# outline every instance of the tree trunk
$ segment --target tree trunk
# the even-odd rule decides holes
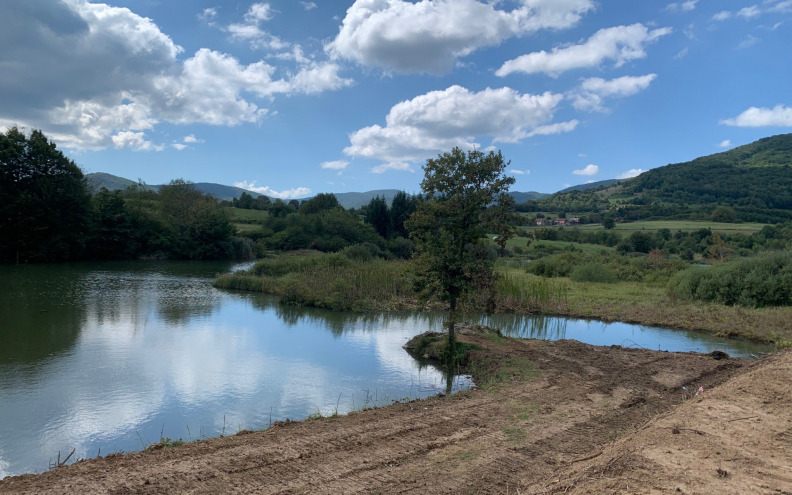
[[[449,323],[448,346],[448,355],[453,357],[455,354],[455,345],[456,341],[455,336],[456,311],[457,305],[457,298],[453,297],[450,302]]]

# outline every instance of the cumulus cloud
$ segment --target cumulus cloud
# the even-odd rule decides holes
[[[556,78],[562,72],[578,68],[597,67],[606,60],[612,60],[617,68],[629,61],[646,57],[645,46],[672,32],[672,28],[661,28],[650,30],[641,23],[601,29],[581,44],[554,48],[551,52],[543,51],[533,52],[505,62],[496,72],[496,75],[503,77],[516,72],[529,73],[545,73]]]
[[[723,140],[719,145],[719,147],[724,148],[728,148],[732,146],[732,145],[731,141],[727,139],[728,140]]]
[[[235,182],[234,186],[274,198],[281,199],[293,199],[306,197],[311,195],[311,190],[306,187],[298,187],[281,191],[277,191],[267,186],[255,186],[255,181],[243,181],[239,182]]]
[[[642,76],[625,76],[609,80],[602,79],[597,77],[585,79],[582,83],[580,89],[572,93],[573,103],[574,107],[581,110],[598,111],[604,111],[602,104],[604,99],[612,97],[626,97],[634,95],[647,88],[656,77],[656,73]]]
[[[767,108],[750,107],[735,118],[721,120],[720,124],[739,127],[792,127],[792,107],[787,107],[780,104],[771,109]]]
[[[508,172],[512,174],[519,175],[528,175],[532,172],[529,170],[510,169]]]
[[[585,168],[573,171],[572,173],[576,175],[591,176],[599,174],[599,166],[592,164],[588,164]]]
[[[335,161],[330,161],[321,163],[320,166],[323,169],[338,170],[342,170],[346,169],[350,162],[341,160],[337,160]]]
[[[155,149],[159,146],[131,137],[153,130],[159,123],[229,125],[258,122],[269,113],[259,102],[281,94],[309,94],[338,88],[352,83],[338,75],[339,66],[328,62],[300,63],[294,71],[285,70],[261,61],[245,64],[228,54],[203,48],[184,58],[183,51],[149,19],[140,16],[128,9],[80,0],[28,0],[24,2],[0,2],[0,18],[15,19],[0,31],[0,44],[25,48],[5,51],[0,82],[0,125],[18,125],[41,128],[63,148],[98,149],[117,146],[140,149]],[[266,4],[255,4],[245,15],[245,22],[260,22],[272,14]],[[203,11],[207,18],[215,16],[210,11]]]
[[[623,173],[616,178],[621,179],[626,179],[630,178],[635,177],[643,173],[645,171],[642,169],[638,168],[636,169],[631,169]]]
[[[594,8],[593,0],[522,0],[516,8],[510,11],[497,9],[498,2],[484,2],[476,0],[422,0],[414,3],[404,0],[356,0],[347,12],[337,36],[325,48],[333,56],[353,60],[365,66],[376,66],[403,73],[420,72],[439,74],[452,69],[458,59],[484,47],[497,45],[506,39],[543,29],[564,29],[575,25],[583,15]]]
[[[123,131],[116,134],[111,137],[113,144],[116,149],[129,148],[135,151],[161,151],[166,147],[163,145],[157,145],[145,139],[145,134],[142,132]]]
[[[577,125],[577,121],[565,123],[549,124],[556,108],[564,96],[547,92],[539,95],[521,94],[512,88],[486,89],[477,93],[456,85],[441,91],[433,91],[393,106],[386,117],[386,126],[374,125],[360,129],[350,135],[350,145],[343,150],[349,156],[377,159],[385,163],[373,169],[376,173],[388,170],[411,170],[411,164],[456,146],[467,149],[481,146],[475,141],[477,137],[489,137],[495,142],[516,142],[536,134],[547,134],[571,131]]]

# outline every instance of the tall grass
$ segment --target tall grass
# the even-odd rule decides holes
[[[496,306],[498,310],[505,311],[528,312],[552,312],[556,310],[567,302],[567,287],[565,283],[531,275],[511,272],[500,274],[496,284],[497,301]]]
[[[404,309],[418,304],[413,288],[407,262],[376,259],[363,262],[354,262],[342,255],[324,255],[312,254],[302,256],[281,256],[259,262],[246,273],[224,275],[215,280],[214,287],[233,289],[260,291],[280,296],[284,304],[320,307],[340,311],[356,311]]]

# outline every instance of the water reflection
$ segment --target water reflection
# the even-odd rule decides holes
[[[3,300],[1,332],[5,359],[0,364],[0,441],[0,476],[45,470],[50,460],[76,447],[73,459],[92,457],[98,452],[131,451],[158,440],[161,435],[188,440],[234,432],[240,428],[264,428],[276,420],[303,418],[318,411],[327,414],[386,404],[393,400],[430,396],[448,387],[442,372],[421,366],[400,348],[411,336],[424,330],[420,321],[406,314],[394,319],[383,315],[341,315],[326,311],[283,307],[267,296],[212,290],[211,277],[219,270],[200,265],[157,263],[30,267],[0,267],[0,281],[22,286],[14,300]],[[456,388],[467,386],[468,379],[456,376],[451,385]]]
[[[77,448],[73,459],[92,457],[98,452],[131,451],[159,440],[160,435],[189,440],[229,433],[241,428],[264,428],[275,420],[303,418],[312,413],[340,413],[410,397],[422,397],[469,385],[467,377],[445,377],[439,370],[408,355],[401,347],[412,336],[427,330],[443,331],[444,314],[398,312],[363,315],[281,305],[266,295],[215,290],[210,285],[212,277],[230,266],[216,263],[107,263],[45,266],[0,266],[0,282],[7,289],[0,306],[0,476],[46,470],[49,460]],[[766,348],[697,334],[627,325],[543,317],[495,315],[473,318],[515,337],[553,339],[570,338],[601,345],[609,344],[707,352],[716,348],[738,356],[762,351]]]

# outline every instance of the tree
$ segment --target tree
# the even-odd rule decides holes
[[[402,237],[407,237],[408,233],[404,223],[415,210],[417,207],[418,199],[414,196],[408,196],[405,191],[400,191],[394,196],[389,213],[390,217],[391,231],[396,235]]]
[[[299,205],[299,201],[297,203],[299,207],[299,212],[303,214],[314,214],[340,207],[340,205],[335,195],[331,193],[321,193]],[[291,199],[290,204],[294,201],[297,201]]]
[[[615,226],[615,222],[613,218],[609,216],[608,216],[603,219],[603,225],[605,229],[613,229]]]
[[[85,247],[85,239],[90,220],[90,206],[84,176],[78,166],[66,157],[38,130],[33,130],[29,138],[16,128],[11,128],[0,134],[0,261],[30,261],[35,262],[64,261],[81,257]]]
[[[426,198],[406,222],[411,238],[415,241],[417,253],[415,260],[419,288],[425,296],[436,296],[449,303],[448,344],[446,359],[450,364],[455,359],[456,351],[455,329],[458,301],[464,296],[477,289],[486,289],[495,286],[494,260],[490,255],[486,240],[487,233],[497,231],[508,217],[507,213],[516,216],[515,212],[504,209],[500,205],[513,205],[507,193],[509,186],[515,182],[515,178],[506,176],[504,172],[509,163],[504,161],[501,153],[474,151],[465,152],[457,147],[450,152],[427,161],[421,186]]]
[[[372,225],[380,236],[387,239],[390,229],[390,221],[388,205],[384,197],[377,196],[372,198],[366,208],[365,220],[368,224]]]

